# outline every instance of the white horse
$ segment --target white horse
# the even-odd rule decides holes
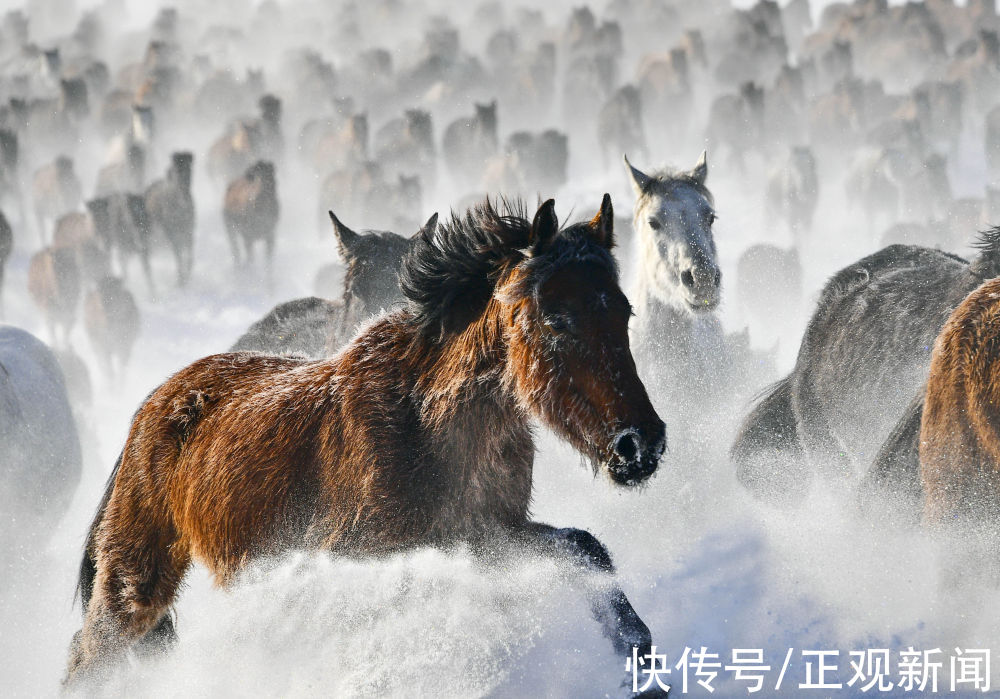
[[[723,410],[736,412],[741,408],[740,393],[762,388],[764,381],[755,376],[754,364],[745,335],[726,337],[716,311],[720,303],[722,277],[712,228],[716,218],[713,196],[706,186],[708,169],[705,151],[690,171],[662,170],[650,175],[637,169],[624,159],[636,197],[633,219],[636,275],[632,299],[636,316],[632,329],[632,345],[638,368],[658,410],[671,416],[675,434],[698,438],[695,433],[702,432],[702,437],[717,442],[719,413]]]
[[[0,325],[0,564],[7,564],[16,558],[12,555],[20,548],[18,559],[29,558],[38,545],[43,544],[55,525],[65,513],[79,483],[81,474],[81,448],[62,373],[55,356],[49,347],[29,333],[18,328]]]

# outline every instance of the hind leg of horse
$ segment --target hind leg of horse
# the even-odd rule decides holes
[[[83,627],[73,638],[65,683],[69,683],[98,671],[121,657],[139,641],[138,649],[147,652],[165,647],[174,636],[169,609],[190,562],[189,551],[170,537],[143,524],[151,520],[138,514],[134,517],[123,517],[114,524],[114,531],[128,532],[127,541],[114,542],[101,548],[96,555],[98,569],[92,598],[87,606]]]
[[[185,268],[185,256],[183,248],[178,242],[173,248],[177,272],[177,287],[183,287],[186,281]]]
[[[36,208],[35,215],[35,222],[41,245],[44,249],[46,245],[45,224],[45,218],[43,213]]]
[[[151,267],[149,251],[145,250],[139,253],[143,274],[145,278],[150,295],[155,298],[156,294],[152,271]]]
[[[610,579],[615,571],[609,552],[591,533],[580,529],[570,528],[559,529],[548,525],[533,522],[528,525],[526,532],[530,544],[547,554],[569,559],[584,568],[608,574],[610,583],[594,593],[590,601],[594,618],[601,624],[604,634],[611,642],[616,653],[625,658],[631,658],[634,647],[640,657],[650,653],[652,641],[649,629],[639,616],[619,586]]]
[[[265,260],[266,270],[265,270],[268,289],[273,291],[273,268],[274,246],[274,239],[273,234],[265,238]]]
[[[176,643],[178,639],[171,614],[167,612],[161,618],[157,625],[140,638],[135,647],[137,654],[145,657],[154,656],[170,649]]]
[[[252,268],[254,261],[254,240],[245,235],[242,238],[244,249],[244,256],[245,264],[247,268]]]
[[[184,271],[183,275],[185,284],[190,280],[193,267],[193,239],[189,238],[186,242],[183,252],[184,264]]]

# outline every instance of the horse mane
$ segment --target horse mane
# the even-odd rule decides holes
[[[693,188],[714,207],[714,197],[704,183],[689,172],[670,168],[663,168],[648,174],[648,182],[643,188],[639,200],[653,194],[670,195],[680,186]]]
[[[984,231],[981,231],[972,245],[979,253],[970,265],[971,271],[981,278],[992,278],[1000,275],[1000,226],[994,226]]]
[[[511,263],[525,259],[522,249],[528,247],[531,225],[522,201],[499,198],[494,202],[488,198],[467,211],[463,216],[452,211],[450,221],[440,224],[436,231],[425,231],[418,236],[404,259],[400,274],[400,286],[406,299],[415,324],[422,333],[436,335],[440,338],[468,324],[489,299],[499,278],[499,272]]]
[[[463,215],[452,212],[450,221],[439,226],[436,231],[424,231],[417,237],[403,261],[399,280],[413,323],[420,332],[440,340],[467,327],[485,308],[505,270],[524,262],[526,274],[515,292],[528,294],[555,269],[571,260],[591,260],[603,265],[617,275],[617,266],[609,250],[597,244],[583,230],[589,230],[588,222],[573,224],[565,228],[541,251],[529,252],[532,225],[522,200],[501,198],[492,201],[488,198],[470,209]]]

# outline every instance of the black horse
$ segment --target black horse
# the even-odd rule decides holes
[[[347,268],[342,299],[334,300],[312,297],[299,298],[278,305],[249,328],[228,351],[257,351],[272,354],[298,353],[313,358],[323,358],[344,343],[359,324],[371,316],[402,302],[403,295],[399,285],[398,274],[404,257],[415,238],[425,231],[433,233],[437,225],[437,214],[433,215],[414,237],[408,239],[391,232],[367,230],[357,233],[346,226],[330,211],[339,250]]]

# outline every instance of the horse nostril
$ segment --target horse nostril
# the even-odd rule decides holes
[[[627,461],[631,461],[635,459],[638,453],[639,449],[636,435],[631,432],[626,432],[619,435],[615,442],[614,449],[617,454]]]
[[[684,286],[690,288],[694,286],[694,278],[693,274],[690,270],[686,270],[679,275]]]
[[[721,272],[720,270],[716,270],[714,277],[714,284],[717,288],[721,286]]]

